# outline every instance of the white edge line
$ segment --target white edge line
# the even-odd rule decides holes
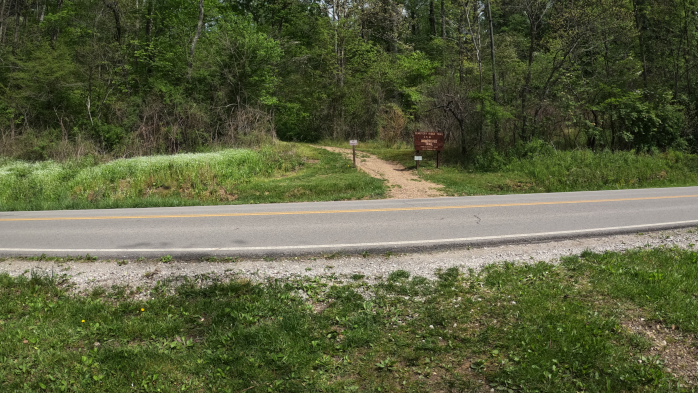
[[[578,230],[547,232],[528,234],[522,234],[444,239],[385,242],[342,244],[311,245],[289,246],[247,247],[217,248],[176,248],[154,249],[30,249],[0,248],[0,252],[11,252],[15,253],[24,252],[30,253],[43,252],[68,253],[119,253],[123,252],[132,253],[173,252],[184,252],[245,251],[282,250],[315,249],[348,248],[387,246],[426,245],[427,244],[448,243],[467,242],[504,239],[512,239],[534,237],[591,233],[597,232],[627,230],[644,228],[698,224],[698,220],[674,222],[613,227],[598,228]]]

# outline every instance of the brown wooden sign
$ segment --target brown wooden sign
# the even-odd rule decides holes
[[[416,151],[441,151],[444,146],[444,132],[415,132],[414,137],[414,147]]]
[[[415,160],[417,169],[419,169],[419,163],[423,158],[419,155],[420,151],[436,151],[436,168],[439,168],[440,164],[440,153],[444,146],[444,132],[415,132],[414,137],[414,146],[416,153]]]

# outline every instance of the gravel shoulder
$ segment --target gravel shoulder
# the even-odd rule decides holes
[[[388,195],[388,199],[411,199],[446,196],[441,190],[443,186],[423,180],[418,177],[405,167],[398,163],[384,161],[373,155],[363,152],[357,151],[357,167],[373,177],[386,181],[389,188]],[[342,154],[346,157],[352,159],[352,150],[340,148],[323,146],[317,146],[329,151]]]
[[[698,231],[693,228],[640,234],[618,235],[605,237],[574,239],[561,241],[511,245],[408,254],[380,255],[328,255],[317,257],[299,257],[271,260],[249,259],[234,261],[195,261],[175,260],[165,262],[158,260],[43,261],[7,258],[0,262],[0,272],[13,276],[37,274],[44,274],[63,277],[76,293],[86,292],[98,287],[108,288],[123,286],[135,289],[139,297],[148,297],[148,291],[162,282],[178,283],[185,280],[234,279],[247,279],[255,281],[325,277],[348,281],[352,275],[364,275],[367,280],[372,281],[385,277],[393,271],[404,270],[413,275],[434,279],[437,270],[453,267],[478,270],[489,264],[505,261],[527,263],[542,261],[556,263],[561,257],[578,254],[585,250],[597,252],[626,250],[641,247],[673,247],[690,248],[698,243]]]

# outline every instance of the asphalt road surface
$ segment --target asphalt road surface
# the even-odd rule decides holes
[[[225,256],[299,255],[324,253],[397,252],[503,243],[515,243],[698,226],[698,187],[515,195],[434,198],[426,199],[327,202],[251,205],[130,209],[18,212],[0,212],[0,256],[57,255],[90,255],[114,258],[152,257],[166,255],[182,257]]]

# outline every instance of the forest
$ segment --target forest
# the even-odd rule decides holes
[[[0,0],[0,155],[27,160],[61,159],[92,153],[120,157],[202,151],[208,147],[259,144],[272,139],[306,142],[353,139],[382,141],[389,145],[410,140],[414,131],[443,131],[448,144],[465,157],[485,151],[506,151],[520,143],[540,140],[562,150],[577,149],[647,152],[671,150],[698,152],[698,75],[698,0],[159,0]]]

